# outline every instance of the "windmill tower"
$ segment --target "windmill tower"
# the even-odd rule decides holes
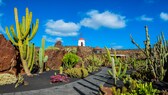
[[[79,33],[79,36],[75,38],[72,39],[76,42],[77,41],[78,41],[77,44],[79,46],[85,46],[86,44],[85,45],[86,39],[82,38],[82,33]]]
[[[85,46],[85,40],[82,38],[81,37],[78,41],[78,46]]]

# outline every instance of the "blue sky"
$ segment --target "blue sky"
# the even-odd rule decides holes
[[[129,35],[131,34],[136,42],[143,47],[143,42],[145,39],[145,34],[144,27],[146,24],[149,28],[149,32],[151,40],[151,44],[156,42],[156,37],[163,31],[167,40],[168,36],[168,0],[0,0],[0,33],[4,34],[7,39],[5,32],[5,27],[10,25],[15,24],[14,17],[14,7],[18,7],[19,20],[25,13],[25,8],[28,7],[33,13],[33,23],[37,17],[40,21],[38,32],[32,41],[36,46],[40,46],[42,37],[46,37],[46,46],[53,46],[57,40],[62,40],[64,46],[77,46],[77,42],[79,38],[84,38],[86,42],[86,46],[96,47],[97,46],[102,47],[106,46],[110,48],[123,49],[129,49],[136,48],[136,46],[132,44]]]

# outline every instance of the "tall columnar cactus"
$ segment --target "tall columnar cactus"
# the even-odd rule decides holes
[[[126,64],[124,65],[124,69],[122,72],[122,66],[121,62],[117,61],[119,62],[118,65],[119,63],[119,68],[117,72],[116,67],[115,59],[116,60],[117,60],[116,55],[116,51],[114,51],[115,55],[114,58],[110,56],[110,54],[109,50],[105,47],[107,54],[107,55],[109,59],[110,61],[111,59],[112,69],[113,70],[108,70],[108,72],[114,79],[115,86],[117,81],[117,80],[122,79],[125,74],[126,74],[127,68],[128,65]]]
[[[124,65],[124,70],[120,69],[122,68],[121,63],[119,63],[120,65],[119,66],[119,70],[117,72],[114,60],[114,58],[112,58],[112,70],[108,70],[108,72],[114,79],[115,85],[116,83],[116,81],[123,78],[123,76],[125,76],[127,69],[128,64],[127,66],[127,64]]]
[[[30,43],[31,39],[32,40],[36,33],[38,28],[39,21],[40,20],[36,19],[36,24],[31,25],[32,23],[32,12],[29,12],[28,8],[26,8],[26,16],[23,16],[22,18],[22,22],[19,22],[17,8],[14,8],[15,21],[16,25],[16,33],[13,25],[10,26],[10,33],[8,27],[6,27],[6,32],[8,37],[11,41],[17,48],[19,50],[20,56],[22,63],[24,69],[26,74],[29,76],[31,75],[30,71],[32,68],[34,61],[34,57],[35,49],[34,44]]]
[[[114,82],[116,85],[117,79],[116,74],[116,70],[114,60],[114,58],[112,58],[112,63],[111,61],[112,67],[112,71],[110,70],[108,70],[108,73],[114,78]]]
[[[44,69],[44,63],[47,62],[48,58],[49,57],[44,55],[45,51],[45,40],[46,39],[42,38],[41,47],[39,51],[39,62],[40,72],[38,73],[42,73]]]
[[[167,63],[168,53],[168,41],[165,40],[164,35],[162,32],[161,36],[158,37],[158,41],[155,43],[153,47],[151,47],[150,40],[148,32],[148,28],[149,27],[145,26],[146,36],[146,40],[144,44],[145,44],[145,50],[140,47],[134,40],[132,37],[133,36],[130,36],[131,38],[132,43],[136,45],[146,56],[146,62],[147,62],[149,66],[152,71],[154,78],[159,80],[163,80],[164,77],[166,72],[168,69],[168,67],[165,66],[165,63]]]

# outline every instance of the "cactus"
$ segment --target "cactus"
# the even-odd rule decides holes
[[[32,40],[36,33],[38,28],[39,21],[40,20],[36,19],[36,24],[33,24],[31,28],[32,20],[32,12],[29,12],[28,8],[26,8],[26,16],[23,16],[22,18],[22,22],[19,22],[18,17],[18,15],[17,8],[14,8],[14,12],[16,25],[16,33],[14,27],[12,24],[10,28],[10,33],[8,27],[6,27],[6,33],[11,42],[16,46],[20,53],[20,56],[22,63],[24,69],[26,74],[29,76],[33,75],[30,72],[33,66],[34,62],[34,55],[35,49],[34,44],[30,43],[31,39]]]
[[[116,76],[116,70],[114,60],[114,58],[112,58],[112,71],[110,70],[108,70],[108,73],[114,78],[114,82],[116,86],[117,77]]]
[[[71,77],[80,78],[84,78],[88,76],[88,72],[87,69],[83,68],[72,68],[68,69],[64,72]]]
[[[42,73],[44,69],[44,63],[47,62],[48,58],[48,56],[44,56],[45,50],[45,40],[46,39],[42,38],[41,49],[40,47],[39,54],[39,60],[40,72],[38,73]]]
[[[24,77],[20,74],[19,73],[17,81],[15,85],[15,89],[16,88],[21,85],[24,84]]]
[[[59,69],[59,74],[63,74],[63,68],[62,65]]]
[[[147,71],[148,66],[149,66],[155,79],[161,80],[161,82],[164,78],[166,72],[168,68],[168,67],[165,66],[165,63],[167,63],[168,51],[168,41],[165,40],[163,32],[162,31],[161,36],[158,36],[158,40],[157,43],[155,43],[153,47],[151,47],[149,34],[148,33],[148,28],[149,27],[145,26],[146,36],[146,40],[144,44],[145,44],[145,50],[140,47],[134,40],[132,37],[133,36],[130,36],[131,38],[132,43],[136,45],[146,56],[146,63],[147,61],[146,69]]]
[[[116,67],[115,64],[117,64],[113,61],[117,60],[116,55],[116,51],[114,51],[115,56],[114,57],[114,58],[110,56],[110,51],[105,47],[107,54],[108,60],[111,62],[112,66],[112,70],[108,70],[108,73],[114,78],[114,82],[115,86],[118,79],[122,79],[123,77],[126,73],[128,64],[126,64],[124,65],[124,69],[122,72],[122,69],[121,62],[117,61],[119,65],[119,69],[120,70],[116,71]]]

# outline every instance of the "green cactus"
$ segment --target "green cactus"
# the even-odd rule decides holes
[[[63,74],[63,68],[62,65],[59,69],[59,74]]]
[[[13,25],[10,26],[10,33],[8,27],[6,27],[6,33],[11,42],[16,46],[20,53],[20,56],[22,63],[24,69],[26,74],[29,76],[33,75],[30,72],[33,66],[34,62],[34,55],[35,49],[34,44],[30,43],[31,39],[32,40],[36,33],[38,28],[39,21],[40,20],[36,19],[36,24],[33,24],[31,28],[32,20],[32,12],[29,12],[28,8],[26,8],[26,16],[23,16],[22,18],[22,22],[19,22],[18,17],[18,15],[17,8],[14,8],[14,12],[16,25],[16,33]]]
[[[166,72],[168,68],[168,67],[165,67],[165,63],[167,63],[168,51],[168,41],[165,40],[163,32],[162,31],[161,36],[158,36],[158,41],[153,45],[155,46],[151,47],[152,45],[150,43],[150,38],[148,32],[148,28],[149,27],[145,26],[146,36],[146,40],[144,44],[145,44],[145,50],[140,47],[134,40],[132,37],[133,36],[130,36],[131,38],[132,43],[136,45],[146,56],[146,62],[147,62],[146,66],[146,70],[148,70],[148,66],[150,68],[155,79],[161,80],[161,82],[164,78]]]
[[[114,78],[114,82],[115,86],[118,79],[122,79],[124,75],[125,75],[127,70],[128,64],[126,64],[124,65],[124,69],[122,72],[122,67],[121,62],[117,61],[119,65],[119,69],[120,70],[116,71],[116,65],[114,64],[117,64],[113,61],[118,60],[116,57],[116,51],[114,51],[115,56],[114,57],[114,58],[110,56],[110,54],[109,50],[105,47],[106,53],[107,51],[108,60],[111,62],[112,66],[112,70],[108,70],[108,73]]]
[[[115,66],[114,59],[113,57],[112,60],[112,71],[110,70],[108,70],[108,72],[114,79],[114,84],[116,84],[117,80],[117,75]]]
[[[47,62],[48,58],[49,57],[44,55],[45,51],[45,40],[46,39],[42,38],[41,49],[40,47],[39,54],[39,62],[40,72],[38,73],[42,73],[44,69],[44,63]]]

